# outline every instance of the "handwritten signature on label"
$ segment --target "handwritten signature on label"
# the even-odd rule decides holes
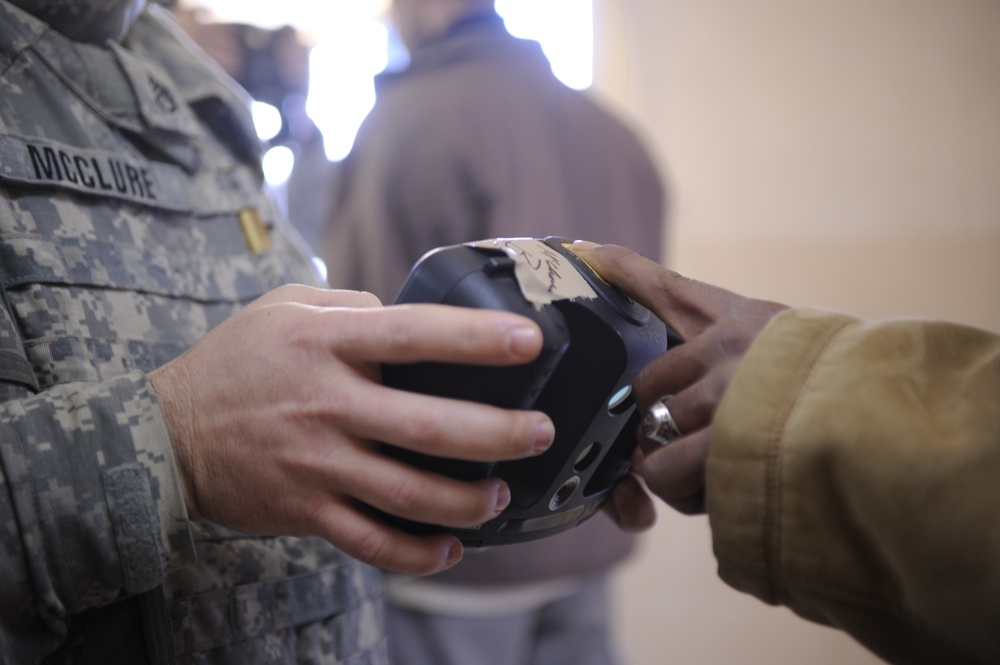
[[[515,276],[523,295],[539,309],[544,305],[559,300],[578,298],[596,298],[597,294],[565,256],[543,242],[532,238],[499,238],[471,243],[468,246],[502,250],[515,261]]]

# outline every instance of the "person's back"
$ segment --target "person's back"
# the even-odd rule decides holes
[[[444,33],[418,41],[407,70],[379,76],[377,103],[359,131],[352,153],[340,164],[323,255],[328,264],[331,287],[369,290],[387,302],[394,300],[413,264],[426,252],[440,246],[488,238],[551,235],[632,246],[657,261],[660,257],[664,216],[664,193],[661,178],[639,141],[624,125],[581,92],[569,88],[556,79],[538,43],[511,37],[496,12],[479,10],[454,21]],[[542,541],[469,552],[457,567],[426,580],[394,580],[390,585],[390,634],[397,661],[406,665],[476,662],[481,665],[531,662],[605,665],[616,661],[609,629],[606,574],[630,553],[634,540],[600,514],[576,529]],[[406,40],[407,19],[423,19],[434,5],[492,4],[481,0],[396,0],[401,32]]]
[[[332,213],[323,252],[333,287],[368,289],[384,300],[393,300],[413,263],[425,252],[438,246],[492,237],[558,235],[630,246],[657,261],[661,254],[664,199],[662,180],[642,145],[624,125],[581,92],[569,89],[554,77],[538,43],[511,37],[495,14],[465,20],[444,37],[416,49],[410,67],[402,73],[381,75],[378,85],[378,101],[359,132],[353,153],[339,166],[340,179],[332,192]]]

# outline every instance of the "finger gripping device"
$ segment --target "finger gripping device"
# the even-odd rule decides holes
[[[476,401],[508,409],[533,409],[545,412],[554,422],[556,434],[553,445],[542,455],[524,460],[484,463],[428,456],[385,444],[383,452],[418,467],[467,482],[496,475],[511,487],[511,503],[499,516],[475,528],[444,528],[380,514],[387,522],[412,533],[451,532],[471,547],[517,543],[546,537],[572,528],[594,514],[608,498],[615,483],[628,471],[639,419],[631,392],[632,380],[644,365],[681,340],[649,311],[601,279],[586,263],[565,247],[569,240],[552,237],[496,239],[439,248],[428,253],[413,267],[396,303],[433,303],[516,312],[535,321],[543,332],[543,348],[535,361],[519,366],[492,367],[428,362],[382,366],[386,386],[427,394]]]

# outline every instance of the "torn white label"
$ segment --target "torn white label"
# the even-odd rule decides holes
[[[467,246],[481,248],[502,250],[515,261],[515,276],[523,296],[539,310],[544,305],[560,300],[579,298],[596,298],[597,294],[567,258],[541,241],[533,238],[500,238],[467,243]]]

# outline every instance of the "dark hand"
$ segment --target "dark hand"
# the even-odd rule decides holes
[[[682,434],[664,447],[639,435],[646,458],[642,465],[642,474],[651,491],[679,511],[689,514],[704,512],[706,467],[712,421],[723,396],[740,362],[757,336],[773,317],[788,307],[777,303],[747,298],[717,287],[681,276],[623,247],[575,243],[571,248],[605,279],[647,307],[685,339],[685,343],[656,358],[642,370],[635,380],[635,400],[644,413],[662,397]]]

